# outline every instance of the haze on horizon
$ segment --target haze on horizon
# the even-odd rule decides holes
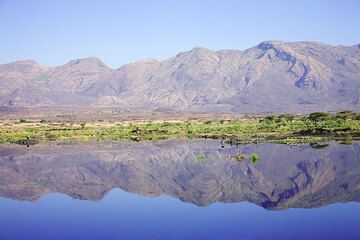
[[[205,47],[213,50],[228,49],[247,49],[265,40],[304,41],[317,41],[335,45],[354,45],[360,43],[360,2],[355,0],[343,2],[334,0],[328,1],[273,1],[271,4],[267,1],[248,2],[231,0],[219,1],[113,1],[38,1],[0,0],[0,26],[2,33],[0,40],[0,64],[23,59],[34,59],[42,65],[56,66],[64,64],[70,60],[92,56],[98,57],[111,67],[116,68],[126,63],[148,58],[155,58],[162,60],[195,47]]]

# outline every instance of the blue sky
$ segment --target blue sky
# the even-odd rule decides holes
[[[116,68],[123,64],[147,58],[165,59],[183,51],[200,46],[214,50],[225,49],[245,49],[253,46],[264,40],[275,39],[289,41],[313,40],[335,45],[339,44],[352,45],[360,43],[360,0],[354,0],[311,0],[266,1],[204,0],[169,0],[165,1],[149,0],[108,1],[84,0],[53,1],[45,0],[0,0],[0,63],[24,59],[36,59],[40,64],[52,66],[61,65],[72,59],[97,56],[111,67]]]

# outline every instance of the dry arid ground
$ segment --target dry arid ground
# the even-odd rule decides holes
[[[155,111],[143,109],[133,110],[114,108],[61,108],[57,108],[43,107],[45,108],[23,109],[18,109],[11,111],[0,111],[0,124],[9,124],[19,122],[20,119],[25,119],[31,122],[36,122],[42,119],[52,123],[81,122],[101,124],[124,122],[153,122],[174,121],[178,122],[187,121],[195,122],[198,121],[215,120],[213,121],[228,120],[236,121],[245,120],[252,120],[260,117],[260,115],[240,114],[222,114],[200,113],[178,112],[163,110]]]

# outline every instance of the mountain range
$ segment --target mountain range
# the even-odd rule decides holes
[[[316,42],[300,42],[266,41],[244,51],[234,50],[213,51],[203,48],[195,48],[190,51],[180,53],[175,56],[163,61],[148,59],[124,65],[116,69],[110,68],[96,57],[72,60],[64,65],[56,67],[42,66],[32,60],[18,61],[0,65],[0,106],[8,108],[24,108],[45,107],[61,108],[84,107],[115,107],[121,109],[147,109],[154,110],[169,109],[179,111],[219,113],[279,113],[283,112],[302,113],[318,111],[360,110],[360,45],[348,46],[333,46]]]

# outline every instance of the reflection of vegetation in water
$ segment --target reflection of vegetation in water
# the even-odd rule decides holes
[[[206,158],[204,154],[198,154],[196,157],[197,160],[201,162],[205,160],[205,158]]]
[[[249,158],[249,156],[245,154],[240,153],[236,153],[234,156],[234,159],[237,161],[242,161],[248,158]]]
[[[224,121],[206,121],[192,120],[173,122],[164,122],[130,123],[126,122],[116,123],[99,122],[79,123],[55,123],[40,121],[21,120],[21,123],[14,124],[0,125],[0,142],[14,142],[30,137],[40,142],[57,141],[105,141],[130,140],[138,141],[149,140],[178,139],[194,139],[199,138],[226,139],[227,143],[234,144],[239,144],[255,142],[295,143],[314,142],[321,142],[331,140],[356,139],[360,138],[360,115],[349,111],[345,111],[334,115],[323,113],[313,113],[307,116],[295,115],[288,114],[264,116],[263,117],[253,116],[245,120],[233,121],[228,120]]]
[[[310,146],[315,149],[320,149],[325,148],[330,145],[327,143],[323,143],[313,142],[309,144],[311,145]]]
[[[354,141],[351,139],[345,139],[341,141],[340,140],[340,144],[345,145],[353,145]]]
[[[252,163],[255,167],[259,162],[260,159],[259,156],[255,153],[251,155]]]
[[[242,161],[250,158],[253,165],[255,166],[259,163],[260,157],[259,158],[258,154],[254,153],[249,156],[249,155],[244,154],[240,153],[237,153],[233,156],[236,161]]]

